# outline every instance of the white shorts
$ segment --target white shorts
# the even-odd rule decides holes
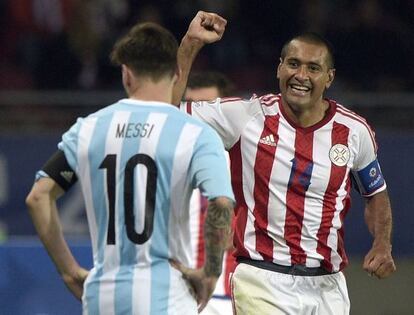
[[[231,278],[232,296],[236,315],[249,315],[253,314],[270,315],[348,315],[350,311],[350,303],[348,295],[345,277],[341,272],[333,274],[318,276],[296,276],[280,273],[259,268],[241,262],[236,268]]]
[[[232,302],[230,298],[218,298],[212,297],[209,301],[207,305],[204,309],[200,314],[201,315],[233,315],[232,304]]]

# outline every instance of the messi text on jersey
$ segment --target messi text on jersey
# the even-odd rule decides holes
[[[142,123],[126,123],[122,124],[118,124],[116,130],[116,138],[126,138],[139,137],[143,138],[144,137],[149,138],[154,127],[154,124]]]

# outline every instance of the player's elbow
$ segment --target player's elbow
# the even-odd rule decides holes
[[[33,186],[33,187],[31,191],[29,193],[26,198],[26,205],[29,211],[30,212],[41,207],[41,205],[43,205],[51,201],[51,191],[46,189],[37,183]]]
[[[217,204],[215,205],[222,209],[226,209],[228,211],[232,211],[234,206],[234,201],[227,197],[218,197],[214,199],[214,203]]]
[[[34,189],[32,189],[27,196],[25,200],[26,205],[29,210],[30,211],[35,208],[36,208],[37,205],[41,203],[41,201],[44,197],[43,194],[38,191]]]
[[[230,198],[224,197],[217,197],[209,202],[206,222],[212,226],[219,228],[225,228],[230,230],[231,226],[231,219],[232,221],[234,203]]]

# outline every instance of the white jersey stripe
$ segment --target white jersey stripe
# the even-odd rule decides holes
[[[188,189],[192,185],[188,181],[190,177],[184,179],[178,172],[182,169],[188,169],[191,162],[191,158],[196,139],[198,138],[202,129],[198,126],[189,124],[185,124],[178,140],[177,147],[187,147],[186,154],[181,150],[176,150],[175,155],[175,163],[171,178],[171,205],[169,233],[170,247],[170,253],[176,253],[177,257],[181,257],[183,264],[187,266],[192,262],[196,265],[195,257],[191,257],[190,252],[185,251],[186,245],[192,241],[191,233],[197,233],[193,230],[193,225],[186,225],[187,229],[182,228],[178,229],[174,229],[178,222],[185,222],[190,220],[190,215],[188,207],[188,200],[192,190]],[[199,210],[200,206],[200,194],[192,194],[197,196],[196,200],[198,204],[195,209]],[[196,244],[191,244],[192,248],[191,254],[195,256],[197,251]],[[195,224],[198,230],[200,224]]]
[[[324,148],[327,144],[331,145],[331,133],[324,128],[314,131],[313,157],[313,161],[319,161],[313,164],[312,177],[310,185],[305,197],[305,208],[302,231],[302,235],[306,235],[301,240],[301,245],[307,254],[306,261],[306,265],[312,267],[319,267],[323,257],[317,251],[318,240],[317,235],[322,217],[323,205],[323,200],[317,195],[312,192],[315,191],[326,191],[329,182],[324,179],[329,178],[331,169],[325,166],[331,165],[331,162],[328,155],[321,155],[320,152],[323,152]]]
[[[343,197],[346,193],[345,188],[346,184],[346,180],[344,180],[338,192],[338,196],[336,199],[336,210],[333,217],[332,222],[332,226],[330,230],[330,233],[328,237],[328,245],[332,248],[331,255],[332,271],[339,271],[340,263],[341,265],[342,260],[338,252],[338,235],[337,231],[342,227],[342,223],[340,217],[341,212],[344,210]],[[344,179],[349,175],[347,173]]]
[[[78,163],[77,174],[85,179],[80,182],[84,196],[85,205],[87,217],[89,224],[89,228],[93,253],[94,266],[97,266],[99,260],[98,255],[97,222],[93,201],[91,179],[90,177],[89,153],[90,142],[95,128],[96,122],[96,118],[90,118],[92,119],[82,121],[79,133],[83,135],[85,141],[79,141],[77,152],[78,161],[84,161],[84,163]],[[86,281],[83,287],[88,288],[85,292],[89,292],[98,297],[88,304],[86,299],[83,299],[84,310],[84,314],[90,311],[91,315],[95,313],[99,314],[99,286],[97,282],[94,282],[97,276],[97,269],[93,268],[90,272]]]
[[[273,167],[271,178],[274,178],[275,173],[281,181],[276,183],[272,183],[271,192],[269,199],[269,215],[269,225],[268,230],[273,237],[275,243],[273,247],[274,262],[285,265],[290,263],[291,258],[289,249],[284,238],[282,237],[285,233],[284,224],[279,224],[279,222],[285,222],[286,212],[286,205],[287,183],[291,170],[291,165],[283,162],[286,158],[289,161],[294,158],[293,152],[288,149],[290,143],[295,143],[295,131],[286,121],[283,116],[280,115],[278,133],[279,137],[278,144],[276,148],[275,159],[276,160]]]
[[[106,273],[105,280],[107,283],[102,291],[105,295],[100,298],[102,302],[100,306],[101,312],[106,313],[109,315],[119,313],[119,305],[117,302],[116,304],[120,281],[115,281],[120,271],[120,255],[121,257],[120,251],[122,247],[108,244],[107,235],[105,236],[104,257],[105,263],[103,267],[103,272]],[[112,117],[108,132],[106,135],[105,144],[105,150],[104,157],[111,155],[118,155],[122,150],[123,142],[123,138],[113,137],[116,133],[118,126],[125,124],[129,121],[130,112],[122,111],[117,111]],[[114,189],[116,190],[114,203],[115,207],[114,212],[115,243],[118,244],[125,243],[122,239],[122,230],[124,225],[123,214],[118,210],[123,208],[122,204],[123,200],[122,191],[119,185]],[[120,158],[116,158],[116,163],[115,172],[117,175],[120,171]],[[105,196],[109,196],[107,189],[107,185],[104,185]],[[109,213],[106,214],[107,222],[106,226],[109,226]],[[109,209],[108,199],[106,197],[106,205],[105,209]],[[108,177],[108,169],[105,169],[104,171]],[[126,285],[121,281],[122,285]],[[126,289],[124,292],[128,292]]]
[[[97,223],[93,205],[91,190],[91,183],[89,175],[90,173],[90,169],[88,155],[88,149],[96,122],[96,118],[88,119],[88,123],[85,122],[81,124],[80,134],[84,135],[84,141],[79,142],[77,153],[78,157],[78,161],[84,159],[85,163],[78,164],[77,174],[84,177],[86,179],[80,182],[82,189],[84,193],[84,199],[86,207],[86,212],[88,220],[90,223],[89,228],[92,246],[93,253],[97,253]],[[97,261],[97,257],[94,257],[94,261]]]
[[[168,309],[168,305],[169,301],[162,298],[164,296],[168,296],[170,282],[164,286],[157,286],[157,277],[164,279],[166,283],[170,278],[170,263],[162,257],[169,257],[169,236],[171,231],[168,229],[170,225],[169,219],[171,208],[171,193],[162,191],[171,185],[171,175],[176,165],[174,163],[175,152],[181,148],[177,147],[178,140],[182,132],[183,125],[179,125],[166,120],[160,134],[156,147],[155,158],[163,157],[164,162],[173,166],[169,168],[158,167],[158,178],[160,179],[157,184],[157,191],[156,195],[165,195],[165,204],[155,204],[154,224],[150,252],[151,259],[154,263],[151,272],[152,295],[151,304],[151,308],[164,308]],[[170,211],[161,211],[164,206],[169,206]],[[162,141],[162,139],[169,139],[169,141]],[[164,185],[159,184],[164,182]]]
[[[254,187],[254,176],[251,175],[250,170],[254,168],[255,159],[248,159],[245,155],[246,153],[251,154],[253,151],[255,157],[257,153],[257,143],[259,142],[264,125],[264,120],[259,122],[258,121],[259,127],[253,126],[256,128],[248,128],[250,129],[245,131],[257,140],[251,142],[247,142],[241,139],[241,151],[243,163],[242,165],[243,169],[242,174],[243,180],[243,192],[244,196],[249,196],[253,195]],[[253,198],[247,198],[246,203],[248,207],[246,227],[244,233],[244,245],[249,254],[251,259],[262,260],[262,256],[256,251],[256,237],[254,223],[255,223],[255,219],[253,214],[253,210],[255,206]]]

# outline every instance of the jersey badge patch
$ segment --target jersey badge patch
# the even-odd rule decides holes
[[[346,145],[340,144],[336,144],[331,147],[331,148],[329,152],[329,157],[332,163],[336,165],[341,167],[347,165],[348,162],[350,158],[350,153],[349,149]]]

